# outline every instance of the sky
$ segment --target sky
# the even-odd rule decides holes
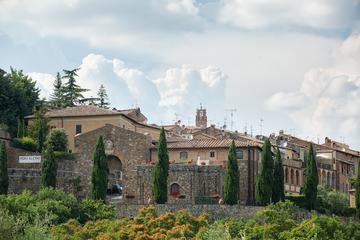
[[[22,69],[36,81],[43,98],[51,94],[55,74],[63,70],[80,67],[78,82],[82,87],[90,89],[85,96],[95,96],[100,84],[105,84],[112,107],[119,109],[140,107],[151,123],[170,124],[180,119],[183,124],[194,124],[196,108],[201,105],[207,109],[209,123],[230,128],[231,120],[230,109],[237,109],[233,116],[233,129],[267,135],[282,129],[296,136],[321,143],[326,136],[360,149],[360,0],[194,0],[108,0],[104,1],[86,0],[64,0],[60,1],[34,0],[0,0],[0,68],[7,71],[12,67]]]

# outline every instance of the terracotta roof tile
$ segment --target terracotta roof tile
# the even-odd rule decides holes
[[[185,148],[227,148],[231,146],[232,140],[230,139],[193,139],[195,140],[191,140],[176,142],[172,142],[167,145],[168,149]],[[256,147],[261,147],[261,144],[257,143],[258,142],[251,141],[235,140],[235,143],[236,147],[245,147],[249,146]]]

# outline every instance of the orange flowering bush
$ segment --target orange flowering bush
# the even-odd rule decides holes
[[[208,224],[208,216],[204,214],[197,217],[191,215],[188,211],[182,210],[175,213],[166,213],[159,215],[157,215],[154,207],[148,207],[139,210],[138,214],[132,219],[128,218],[124,218],[116,220],[106,220],[90,221],[83,225],[81,225],[77,220],[70,220],[63,224],[53,227],[50,234],[56,239],[75,240],[82,239],[105,240],[111,239],[138,240],[157,240],[194,239],[199,230],[207,226]]]

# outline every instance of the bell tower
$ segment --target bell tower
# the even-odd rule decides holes
[[[202,128],[206,128],[207,126],[207,120],[206,109],[202,107],[201,103],[200,106],[200,107],[201,108],[197,109],[196,116],[196,127]]]

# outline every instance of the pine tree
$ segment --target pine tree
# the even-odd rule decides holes
[[[80,69],[78,68],[71,70],[63,70],[64,74],[63,79],[67,79],[67,81],[63,88],[64,106],[64,107],[73,106],[83,97],[82,93],[87,91],[87,89],[84,89],[80,87],[80,86],[76,84],[76,79],[74,78],[78,77],[77,72]]]
[[[309,150],[307,159],[306,174],[305,182],[304,186],[305,200],[307,204],[309,210],[311,210],[315,208],[316,200],[317,200],[317,196],[318,176],[316,161],[315,155],[316,156],[312,143]]]
[[[256,190],[256,200],[258,205],[266,205],[270,204],[272,196],[273,174],[273,161],[271,149],[271,145],[270,140],[266,139],[263,145],[262,150],[262,154],[260,170],[258,177],[257,175]]]
[[[63,103],[64,99],[63,92],[62,78],[59,72],[58,72],[55,80],[53,86],[53,92],[50,97],[50,101],[52,105],[52,106],[57,107],[61,107],[65,104]]]
[[[357,214],[360,219],[360,164],[358,164],[358,169],[357,176],[355,184],[356,191],[355,196],[356,204]],[[360,163],[360,159],[358,159],[358,163]]]
[[[55,159],[52,145],[48,144],[44,153],[44,160],[42,163],[41,185],[43,187],[50,187],[54,188],[56,187],[57,167],[57,163]]]
[[[153,192],[155,200],[155,202],[159,204],[163,204],[167,202],[167,180],[169,172],[169,159],[166,139],[165,132],[164,128],[162,128],[159,139],[159,142],[157,148],[158,157],[158,161],[155,167],[153,177]]]
[[[7,194],[8,191],[9,181],[8,173],[7,168],[7,158],[5,142],[1,142],[0,147],[0,195],[3,194]]]
[[[282,160],[279,148],[278,146],[276,152],[276,157],[274,167],[274,174],[273,178],[274,182],[273,181],[272,196],[272,202],[275,203],[282,201],[285,199],[284,188],[284,176]]]
[[[104,142],[102,136],[99,136],[99,137],[96,144],[93,156],[93,164],[92,175],[91,184],[92,182],[91,188],[92,198],[98,200],[105,200],[106,196],[108,180],[108,169],[107,158],[105,152]]]
[[[228,157],[227,167],[225,175],[224,184],[224,203],[227,204],[232,205],[237,204],[239,196],[239,172],[236,155],[236,148],[235,143],[233,140],[229,150]]]
[[[103,108],[108,108],[110,104],[108,101],[108,96],[105,88],[103,84],[101,84],[97,94],[99,99],[98,106],[102,107]]]

